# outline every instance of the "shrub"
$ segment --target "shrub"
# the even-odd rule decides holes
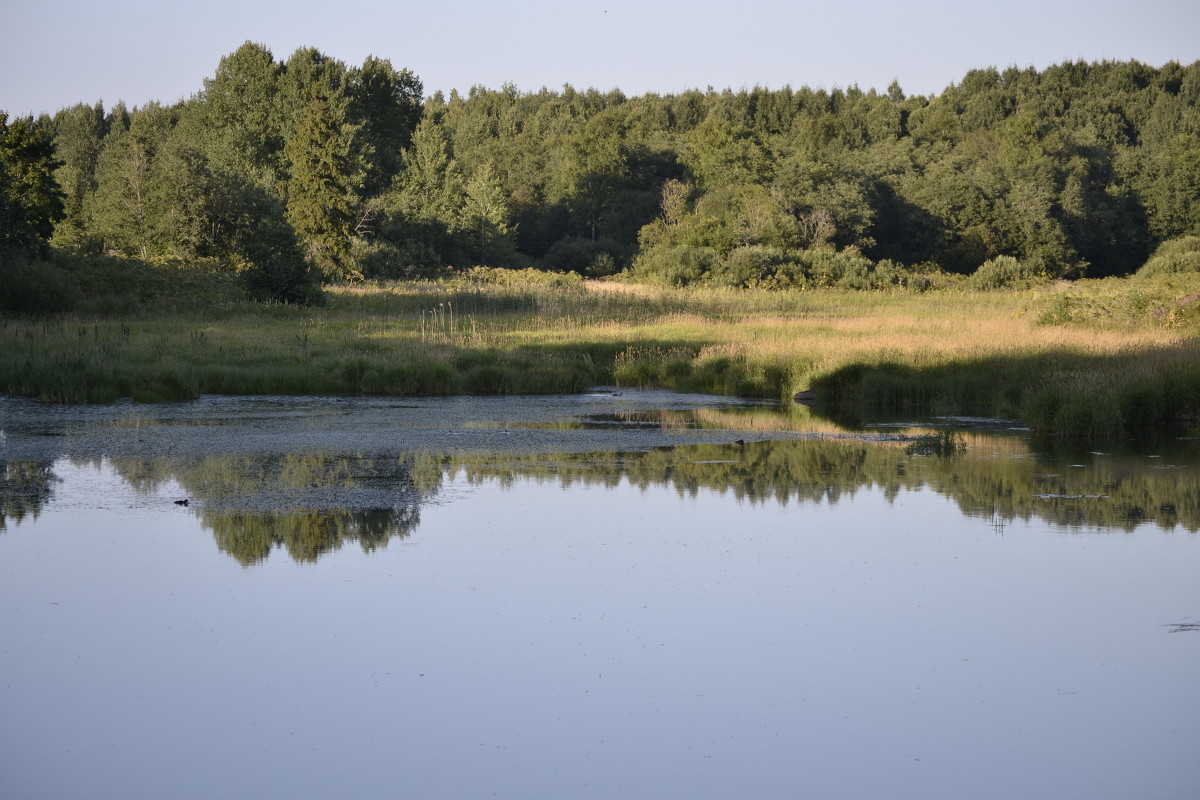
[[[720,259],[718,252],[713,248],[684,245],[672,247],[655,248],[639,256],[635,262],[633,270],[634,276],[642,279],[675,287],[680,287],[700,282],[707,278]]]
[[[1200,236],[1185,236],[1163,242],[1149,259],[1135,274],[1139,277],[1146,277],[1159,274],[1193,272],[1200,272]]]
[[[292,231],[287,226],[266,220],[257,237],[247,246],[249,265],[244,274],[248,293],[253,299],[303,305],[316,305],[323,302],[324,297],[321,291],[319,272],[305,261]]]
[[[888,259],[873,263],[864,258],[849,260],[842,277],[837,285],[856,290],[875,290],[891,288],[902,284],[905,272],[903,266]]]
[[[719,285],[743,287],[756,285],[774,278],[785,259],[784,252],[779,248],[757,245],[735,248],[728,256],[715,267],[712,277],[712,282]]]
[[[1046,278],[1043,268],[1033,261],[1020,261],[1013,256],[1001,255],[985,261],[966,282],[969,288],[979,290],[988,290],[1004,288]]]
[[[60,271],[49,265],[24,256],[11,256],[0,263],[0,311],[19,314],[45,314],[72,310],[76,303],[75,293]]]
[[[419,242],[410,243],[403,247],[399,247],[390,241],[357,239],[352,243],[351,254],[360,271],[366,279],[385,280],[408,279],[418,276],[426,276],[431,273],[430,269],[421,265],[430,260],[431,254],[426,252],[423,244]]]
[[[515,288],[535,288],[555,289],[578,288],[582,286],[582,277],[575,272],[550,272],[531,268],[515,269],[481,266],[475,266],[465,271],[462,276],[468,284],[487,286],[499,286]]]
[[[852,282],[866,283],[865,276],[869,275],[875,265],[855,248],[851,247],[839,251],[830,246],[803,251],[803,259],[807,265],[811,281],[821,287],[844,285],[843,281],[848,278]]]
[[[550,248],[543,261],[547,269],[562,271],[572,271],[592,277],[601,277],[615,273],[620,269],[613,254],[619,251],[619,246],[615,241],[605,238],[597,240],[569,236],[565,236]]]

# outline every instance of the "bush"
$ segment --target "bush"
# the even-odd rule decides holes
[[[858,290],[875,290],[891,288],[901,285],[904,277],[904,267],[888,259],[873,263],[864,258],[849,261],[841,278],[838,282],[838,286]]]
[[[802,251],[800,260],[804,263],[809,281],[820,287],[829,287],[837,285],[847,285],[844,281],[848,280],[852,283],[861,283],[865,289],[866,278],[873,270],[874,264],[856,248],[850,247],[839,251],[829,246]]]
[[[719,254],[714,248],[685,245],[680,246],[655,248],[639,256],[635,262],[632,272],[634,277],[674,287],[680,287],[701,282],[707,279],[720,260]]]
[[[252,299],[302,305],[319,305],[325,299],[320,287],[320,273],[305,261],[293,234],[285,225],[264,223],[263,229],[247,249],[250,265],[244,274],[248,292]]]
[[[761,245],[752,245],[734,249],[714,270],[712,280],[713,284],[740,287],[754,286],[774,279],[778,272],[780,266],[785,260],[784,251],[778,248]]]
[[[1139,278],[1160,274],[1194,272],[1200,272],[1200,236],[1186,236],[1163,242],[1136,274]]]
[[[1031,260],[1023,262],[1011,256],[1001,255],[985,261],[967,280],[968,288],[979,290],[993,290],[1045,279],[1046,275],[1043,269]]]
[[[0,311],[17,314],[46,314],[72,310],[76,303],[75,293],[60,271],[47,264],[23,255],[4,257],[0,264]]]
[[[364,278],[371,280],[387,280],[410,279],[417,277],[428,277],[436,272],[436,269],[424,265],[436,262],[436,254],[429,250],[423,243],[413,242],[400,246],[385,240],[368,240],[356,239],[352,245],[351,252],[353,258]]]
[[[563,237],[550,248],[543,260],[546,269],[561,271],[571,271],[593,277],[601,277],[616,273],[620,268],[612,254],[620,249],[615,241],[605,238],[597,240],[568,236]]]

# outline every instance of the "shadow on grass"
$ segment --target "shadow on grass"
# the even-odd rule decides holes
[[[817,399],[815,411],[836,421],[853,424],[854,419],[883,412],[972,415],[1019,419],[1036,430],[1071,436],[1109,436],[1147,426],[1195,423],[1200,407],[1200,350],[1193,342],[1112,356],[1087,355],[1061,350],[1027,356],[999,356],[922,367],[893,362],[847,365],[814,379],[812,389]]]

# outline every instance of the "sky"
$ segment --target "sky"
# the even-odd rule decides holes
[[[79,102],[171,103],[199,92],[222,58],[248,40],[266,45],[280,62],[300,47],[310,46],[353,67],[372,54],[416,73],[428,93],[515,84],[521,91],[557,90],[568,83],[576,88],[619,89],[629,96],[707,88],[858,87],[883,91],[895,78],[907,95],[936,95],[974,67],[1044,67],[1070,60],[1137,60],[1156,67],[1173,60],[1187,65],[1200,59],[1200,1],[1182,0],[1018,0],[989,4],[960,0],[911,3],[855,0],[693,0],[689,2],[529,0],[512,2],[368,0],[334,3],[324,0],[217,0],[180,4],[151,0],[61,0],[37,3],[0,0],[0,108],[12,116],[53,112]]]

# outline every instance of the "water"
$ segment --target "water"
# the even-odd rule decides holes
[[[1099,452],[1040,449],[1023,431],[940,420],[945,436],[899,425],[843,432],[799,409],[657,393],[597,393],[581,397],[399,401],[254,398],[159,406],[53,407],[0,399],[0,632],[0,796],[16,798],[245,797],[975,797],[1193,798],[1200,787],[1200,689],[1194,681],[1200,667],[1200,488],[1194,444],[1176,440]]]

